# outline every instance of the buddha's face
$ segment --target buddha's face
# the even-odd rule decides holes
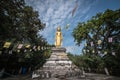
[[[60,27],[57,27],[57,31],[61,31]]]

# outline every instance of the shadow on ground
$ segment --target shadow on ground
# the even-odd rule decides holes
[[[13,77],[12,75],[12,77],[4,78],[0,79],[1,80],[120,80],[120,77],[110,76],[109,76],[102,74],[89,73],[85,73],[82,77],[76,77],[62,78],[53,78],[43,79],[35,78],[37,79],[32,79],[31,74],[23,75],[18,75]]]

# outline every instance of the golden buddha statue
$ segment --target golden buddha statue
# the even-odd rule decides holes
[[[57,30],[55,40],[55,45],[57,48],[61,47],[62,43],[62,35],[61,28],[59,27],[57,27]]]

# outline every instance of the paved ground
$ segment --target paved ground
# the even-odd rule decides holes
[[[81,78],[77,77],[63,78],[59,79],[57,78],[43,79],[32,79],[31,76],[31,75],[27,74],[29,75],[20,75],[12,77],[1,79],[0,80],[116,80],[120,80],[120,77],[110,76],[109,76],[102,74],[86,73],[85,72],[85,76],[79,77]]]

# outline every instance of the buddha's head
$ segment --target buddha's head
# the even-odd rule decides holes
[[[57,31],[61,31],[61,29],[58,25],[57,30]]]

